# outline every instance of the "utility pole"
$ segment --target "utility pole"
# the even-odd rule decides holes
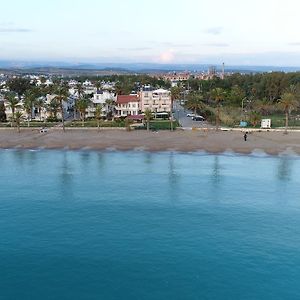
[[[226,78],[225,77],[225,64],[223,61],[222,66],[222,79]]]

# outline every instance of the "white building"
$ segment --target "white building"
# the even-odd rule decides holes
[[[138,115],[140,111],[140,99],[138,95],[118,95],[117,97],[116,106],[117,116],[124,117],[136,115]]]
[[[100,104],[104,105],[105,104],[107,100],[111,100],[116,101],[116,97],[114,93],[107,91],[99,91],[95,93],[92,101],[93,101],[94,104]]]
[[[105,116],[109,110],[111,105],[112,104],[108,105],[107,102],[107,100],[111,100],[112,102],[116,102],[116,97],[114,93],[107,91],[99,91],[95,93],[92,100],[92,104],[88,107],[87,112],[87,117],[94,117],[95,111],[98,104],[102,105],[102,115]]]
[[[163,89],[152,90],[148,89],[146,90],[141,91],[140,95],[141,101],[141,112],[145,112],[146,109],[150,109],[153,112],[171,112],[171,107],[172,103],[171,98],[171,92],[167,90]]]

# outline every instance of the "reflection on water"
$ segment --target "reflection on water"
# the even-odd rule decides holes
[[[221,180],[221,169],[220,160],[219,156],[215,156],[213,161],[212,170],[212,174],[211,176],[212,180],[212,184],[216,186],[220,184]]]
[[[105,154],[101,152],[100,152],[98,153],[97,154],[97,158],[98,168],[99,170],[103,170],[105,167],[106,162],[105,158]]]
[[[180,185],[180,176],[176,171],[176,167],[175,162],[174,153],[170,153],[169,156],[169,161],[168,168],[169,172],[168,174],[170,193],[170,199],[173,204],[177,202],[179,193]]]
[[[71,164],[68,159],[68,154],[70,154],[66,151],[64,151],[62,155],[61,170],[60,177],[59,175],[59,180],[61,188],[62,198],[72,199],[73,197],[73,169]]]
[[[292,159],[286,156],[283,156],[279,158],[278,168],[277,175],[278,179],[282,181],[288,181],[291,179],[292,167]]]
[[[92,152],[88,151],[81,151],[80,154],[80,159],[83,167],[85,168],[85,172],[87,172],[87,174],[90,170],[90,165],[92,154]]]

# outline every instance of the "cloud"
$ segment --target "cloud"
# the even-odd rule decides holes
[[[208,28],[204,31],[205,33],[213,35],[217,35],[221,34],[224,28],[220,26],[216,27],[212,27]]]
[[[0,33],[25,33],[32,32],[32,30],[31,29],[23,28],[12,28],[4,27],[0,27]]]
[[[158,47],[175,48],[185,48],[192,47],[195,46],[191,43],[192,44],[184,43],[179,43],[169,42],[165,41],[165,42],[150,40],[146,41],[144,41],[148,44],[153,46],[154,47]]]
[[[152,50],[152,48],[150,47],[134,47],[130,48],[118,48],[118,50],[123,51],[143,51]]]
[[[159,56],[159,62],[164,63],[169,63],[173,61],[174,61],[175,57],[173,50],[168,50],[164,52],[162,52]]]
[[[290,46],[300,46],[300,42],[293,42],[291,43],[287,44]]]
[[[223,47],[221,48],[225,47],[229,47],[230,45],[226,43],[206,43],[208,44],[203,44],[204,46],[217,47]]]
[[[190,44],[186,44],[182,43],[182,44],[170,42],[164,42],[160,43],[157,44],[161,44],[159,45],[164,46],[174,48],[180,48],[191,47],[194,45]]]
[[[15,26],[17,25],[12,22],[0,22],[0,33],[25,33],[32,32],[32,30],[27,28]]]

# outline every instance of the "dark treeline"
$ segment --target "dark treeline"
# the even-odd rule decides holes
[[[228,100],[231,100],[231,104],[240,104],[241,99],[246,97],[246,98],[254,100],[261,100],[275,102],[292,86],[299,87],[300,83],[300,72],[294,73],[273,72],[271,73],[265,73],[249,74],[245,75],[237,73],[227,77],[223,80],[219,78],[215,78],[211,80],[204,81],[204,80],[191,79],[188,81],[188,85],[191,91],[199,91],[208,99],[212,90],[216,88],[222,88],[226,93]]]

